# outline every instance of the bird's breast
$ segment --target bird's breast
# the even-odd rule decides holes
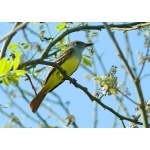
[[[67,73],[69,76],[77,69],[81,61],[82,57],[82,54],[81,56],[77,53],[73,53],[69,56],[71,57],[67,57],[69,58],[67,59],[66,60],[61,66]]]
[[[68,58],[59,66],[68,73],[66,74],[69,75],[69,76],[73,74],[75,72],[79,65],[82,59],[82,54],[74,52],[73,53],[72,52],[70,56],[68,56]],[[52,72],[48,79],[44,86],[45,86],[44,89],[45,89],[45,93],[52,90],[64,81],[63,79],[64,79],[63,75],[59,72],[60,71],[56,69],[53,73]]]

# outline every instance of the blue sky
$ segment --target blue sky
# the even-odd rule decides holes
[[[93,126],[93,109],[95,104],[87,97],[84,92],[70,84],[69,81],[66,81],[53,91],[58,94],[62,99],[62,101],[70,101],[69,109],[70,113],[74,115],[76,119],[76,123],[79,127],[83,128],[87,127],[92,128]],[[123,81],[124,71],[121,66],[120,61],[115,48],[110,38],[105,30],[101,30],[97,38],[93,39],[94,46],[97,52],[102,58],[102,59],[107,71],[114,65],[118,67],[117,71],[118,81],[120,83]],[[135,63],[139,71],[141,67],[138,63],[137,51],[141,51],[141,52],[145,53],[146,49],[144,47],[144,32],[139,37],[136,30],[128,32],[131,48],[133,51],[133,55],[135,59]],[[95,93],[95,82],[93,79],[87,80],[85,78],[87,71],[80,66],[76,72],[71,76],[74,78],[82,85],[88,88],[91,93]],[[98,106],[98,127],[111,127],[114,119],[114,115],[109,112],[108,110],[104,110],[101,106]],[[39,127],[22,113],[13,107],[11,108],[7,107],[9,108],[4,108],[6,112],[13,112],[15,116],[19,118],[22,123],[25,127]],[[21,97],[15,99],[15,102],[30,115],[37,120],[37,116],[31,112],[27,103]],[[115,36],[124,54],[125,53],[126,47],[124,36],[124,33],[121,31],[114,31]],[[118,104],[116,100],[115,100],[113,96],[107,96],[102,99],[103,102],[111,107],[115,110],[117,110]],[[14,24],[8,23],[0,23],[0,37],[1,37],[9,32],[13,25]],[[81,32],[72,33],[70,36],[70,41],[79,40],[86,42],[85,34],[82,30]],[[144,96],[147,101],[149,99],[149,95],[148,84],[150,80],[148,76],[142,80],[142,87],[144,92]],[[132,85],[132,81],[128,77],[126,86],[128,87],[131,94],[131,98],[137,102],[137,95],[135,94],[135,90]],[[50,106],[57,114],[61,114],[61,117],[65,119],[67,116],[61,108],[60,106],[56,106],[55,104],[51,104]],[[22,87],[27,90],[28,89],[33,95],[34,93],[31,87],[30,83],[26,81],[26,83],[23,78],[18,85]],[[128,99],[124,99],[124,102],[125,103],[131,116],[136,113],[133,109],[135,105],[132,104]],[[9,99],[0,89],[0,93],[3,99],[0,102],[1,105],[7,106]],[[103,71],[94,54],[93,58],[96,64],[97,72],[98,70],[98,75],[104,75]],[[52,126],[57,126],[57,125],[61,127],[61,124],[57,122],[56,118],[52,116],[48,121],[48,124]],[[18,35],[13,38],[12,42],[23,42],[24,40],[20,31]],[[0,127],[1,127],[10,120],[2,114],[0,114],[0,123],[1,121]],[[55,27],[57,23],[50,23],[49,27],[53,36],[57,33]],[[45,118],[47,117],[47,113],[43,107],[41,106],[38,112]],[[29,40],[32,42],[40,42],[40,40],[31,34],[31,37],[29,34]],[[52,96],[54,95],[50,93],[46,97],[56,102],[56,97]],[[146,64],[143,74],[149,73],[149,64]],[[32,24],[28,25],[38,33],[39,29],[34,27],[37,25]],[[40,91],[40,86],[35,80],[33,84],[38,86]],[[42,44],[42,48],[46,48],[46,42]],[[98,25],[102,23],[89,23],[92,25]],[[117,127],[122,127],[120,120]],[[45,75],[39,77],[42,80],[44,80]],[[44,100],[43,103],[50,104],[47,100]],[[84,52],[84,54],[88,54],[87,48]],[[13,85],[8,89],[15,89]],[[128,126],[131,124],[127,121],[126,124]],[[28,101],[32,99],[31,97],[28,97]],[[5,85],[1,84],[5,89]],[[121,114],[125,115],[124,114],[121,110]],[[37,68],[41,67],[40,64]],[[48,34],[47,30],[46,32],[47,36]],[[0,47],[3,45],[0,43]],[[129,61],[130,65],[132,63]]]

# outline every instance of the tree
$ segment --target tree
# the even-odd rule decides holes
[[[0,66],[1,94],[3,98],[0,102],[0,109],[3,119],[7,121],[0,126],[9,127],[94,127],[149,127],[149,117],[150,103],[148,99],[148,89],[149,73],[148,69],[150,36],[149,27],[150,23],[143,22],[121,23],[74,23],[70,22],[52,23],[44,23],[9,23],[9,25],[13,27],[7,35],[5,30],[5,34],[0,38],[1,45]],[[85,51],[83,55],[83,62],[80,67],[73,76],[69,77],[54,61],[60,52],[66,49],[66,45],[73,40],[79,40],[88,42],[92,42],[95,44],[87,50],[90,52]],[[28,107],[29,103],[35,96],[36,92],[41,89],[42,83],[46,76],[44,75],[49,71],[49,66],[53,66],[59,70],[67,81],[61,86],[60,86],[46,97],[37,113],[33,114]],[[85,79],[82,75],[86,72]]]

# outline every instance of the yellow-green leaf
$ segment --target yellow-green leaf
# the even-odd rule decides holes
[[[82,60],[85,65],[92,67],[92,64],[91,59],[90,59],[87,57],[83,57]]]
[[[62,25],[66,25],[68,23],[66,22],[61,22]]]
[[[110,93],[116,95],[118,91],[119,90],[115,89],[111,88],[110,91]]]
[[[26,71],[24,70],[15,70],[14,76],[15,75],[16,76],[20,76],[26,73]]]
[[[83,54],[83,58],[84,57],[91,59],[91,56]]]
[[[12,68],[13,64],[13,60],[9,60],[7,61],[6,72],[9,72]]]
[[[19,46],[15,43],[10,43],[8,46],[9,50],[11,50],[12,51],[17,49],[18,47]]]
[[[61,48],[61,50],[62,52],[66,50],[67,46],[65,45],[64,44]]]
[[[66,29],[65,25],[57,25],[56,28],[58,31]]]
[[[21,53],[20,52],[16,52],[15,55],[14,63],[13,68],[13,70],[16,70],[18,67],[20,63],[21,55]]]
[[[0,62],[0,74],[2,74],[6,72],[7,61],[5,57],[1,59]]]
[[[2,83],[8,86],[10,83],[10,82],[8,78],[9,77],[5,77],[2,79]]]

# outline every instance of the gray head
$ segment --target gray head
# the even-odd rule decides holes
[[[69,43],[67,47],[70,48],[68,47],[73,47],[83,51],[86,47],[93,45],[93,43],[85,43],[81,41],[75,40],[77,41],[74,41],[70,43]]]

